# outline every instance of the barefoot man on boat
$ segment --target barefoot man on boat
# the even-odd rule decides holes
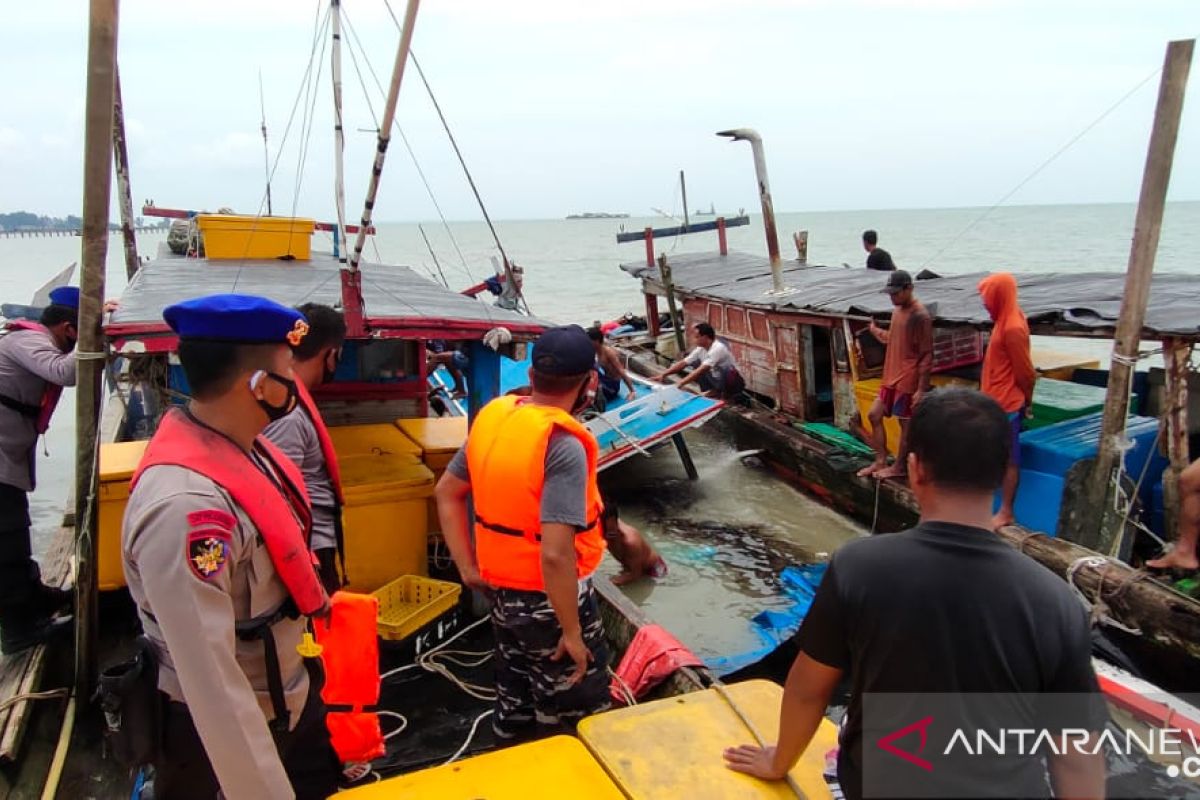
[[[932,316],[916,298],[911,277],[904,269],[890,272],[884,291],[890,295],[894,307],[889,328],[881,330],[872,320],[869,330],[886,348],[880,391],[868,414],[871,429],[869,442],[877,455],[872,464],[859,471],[859,477],[875,477],[881,479],[904,476],[906,467],[908,422],[914,411],[929,390],[933,358],[932,354],[933,334]],[[895,462],[891,467],[887,463],[887,445],[883,419],[893,415],[899,423],[901,435]]]

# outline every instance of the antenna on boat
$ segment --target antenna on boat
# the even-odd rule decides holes
[[[263,87],[262,72],[260,68],[259,73],[261,124],[261,131],[264,147],[264,164],[266,180],[266,193],[267,215],[272,216],[271,185],[271,174],[268,141],[268,135],[265,117],[265,96]]]
[[[332,36],[331,59],[331,72],[333,84],[335,139],[335,186],[336,228],[334,232],[334,256],[338,258],[342,264],[346,264],[346,237],[344,183],[344,138],[342,103],[341,46],[341,15],[340,0],[331,0],[331,26]]]
[[[742,128],[717,132],[718,136],[728,137],[733,141],[750,141],[754,159],[771,268],[773,288],[772,293],[781,294],[786,292],[782,277],[781,259],[772,200],[769,187],[764,150],[761,137],[755,129]]]

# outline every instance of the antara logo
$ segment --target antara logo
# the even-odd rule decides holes
[[[926,746],[928,737],[928,728],[933,720],[933,716],[929,716],[895,731],[879,739],[876,745],[883,750],[927,771],[932,772],[934,766],[930,762],[912,753],[902,750],[892,743],[905,737],[914,732],[920,732],[920,742],[917,752],[923,752]]]

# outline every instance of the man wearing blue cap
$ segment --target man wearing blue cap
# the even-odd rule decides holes
[[[165,697],[161,755],[155,765],[154,794],[160,800],[183,798],[323,798],[336,791],[339,764],[331,745],[319,691],[299,650],[308,616],[328,613],[329,600],[319,581],[309,547],[311,513],[302,473],[260,433],[297,406],[290,346],[301,342],[308,326],[301,313],[265,299],[240,295],[213,295],[167,307],[163,317],[179,336],[178,355],[189,385],[190,403],[165,414],[132,480],[122,534],[124,571],[144,629],[159,663],[158,688]]]
[[[504,396],[489,402],[475,418],[465,447],[456,454],[435,489],[443,533],[465,584],[492,594],[492,620],[495,637],[496,700],[492,722],[496,737],[506,744],[573,728],[584,717],[609,707],[608,655],[591,578],[603,555],[602,506],[596,482],[598,446],[590,432],[573,416],[592,406],[596,390],[595,353],[591,340],[579,325],[547,329],[533,347],[530,397]],[[468,496],[474,501],[473,538],[468,529]]]
[[[28,493],[35,489],[35,446],[38,435],[46,431],[63,387],[76,384],[76,362],[72,352],[78,337],[77,322],[80,291],[75,287],[59,287],[50,292],[51,305],[45,308],[38,323],[20,320],[8,324],[8,333],[0,339],[0,539],[0,653],[9,654],[26,649],[69,625],[69,620],[55,618],[55,614],[71,606],[71,592],[43,585],[40,579],[40,570],[31,557]]]

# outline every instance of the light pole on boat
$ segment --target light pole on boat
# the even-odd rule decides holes
[[[772,199],[770,191],[764,149],[761,137],[756,130],[748,128],[740,128],[717,132],[718,136],[728,137],[733,141],[748,141],[751,145],[755,167],[772,276],[772,293],[781,294],[785,292],[782,276],[781,259]]]
[[[97,590],[96,575],[98,506],[95,501],[97,472],[97,437],[101,383],[104,366],[103,337],[100,328],[104,293],[113,151],[114,87],[116,56],[118,0],[91,0],[90,10],[84,156],[82,265],[77,347],[76,450],[75,501],[76,553],[75,697],[89,698],[95,682],[97,663]]]
[[[362,217],[353,250],[349,258],[348,266],[342,270],[342,299],[349,337],[360,337],[366,333],[360,275],[358,269],[367,233],[371,225],[373,212],[395,115],[399,91],[408,59],[415,20],[419,6],[419,0],[408,0],[386,103],[379,127],[376,153],[368,186]]]

